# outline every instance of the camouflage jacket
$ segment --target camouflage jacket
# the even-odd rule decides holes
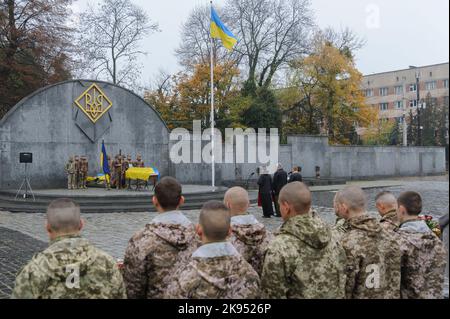
[[[398,229],[399,225],[398,219],[397,218],[397,214],[395,210],[390,212],[389,212],[380,219],[380,223],[382,227],[386,230],[390,231],[394,231]]]
[[[166,292],[166,298],[177,299],[254,299],[259,297],[259,289],[260,281],[258,275],[252,267],[237,251],[229,242],[222,242],[218,243],[205,244],[195,251],[190,262],[179,269],[175,274],[172,282]]]
[[[262,223],[258,222],[256,218],[252,215],[239,215],[231,218],[231,223],[232,233],[229,240],[246,261],[250,263],[257,273],[261,275],[264,257],[268,244],[273,238],[273,236]]]
[[[342,235],[341,242],[347,254],[347,281],[346,290],[347,298],[352,299],[393,299],[400,298],[400,285],[401,253],[399,244],[395,234],[384,230],[376,219],[367,215],[363,215],[348,220],[347,224],[350,230]]]
[[[311,299],[328,299],[345,298],[345,277],[346,255],[342,247],[333,236],[331,230],[319,217],[315,217],[311,214],[296,216],[291,218],[283,224],[275,238],[269,245],[265,258],[261,280],[263,298],[283,299],[281,298],[298,299],[302,298]]]
[[[104,299],[108,298],[117,299],[126,297],[122,276],[113,258],[90,244],[87,240],[77,236],[65,236],[52,241],[47,249],[35,255],[32,259],[19,273],[16,280],[12,298],[31,299]]]
[[[401,225],[397,233],[401,239],[401,246],[403,254],[402,276],[401,289],[402,298],[407,299],[438,299],[443,298],[443,290],[445,269],[447,262],[447,253],[443,243],[429,228],[424,221],[409,221]]]
[[[343,235],[347,233],[350,229],[350,227],[347,221],[343,218],[337,217],[336,220],[335,224],[332,228],[332,232],[335,238],[336,238],[339,240],[341,239]]]
[[[125,253],[123,272],[128,298],[149,299],[157,299],[162,298],[168,282],[175,269],[178,262],[183,263],[190,258],[191,254],[198,246],[198,241],[196,237],[194,225],[179,211],[173,211],[160,214],[153,219],[145,228],[134,235],[130,240]]]

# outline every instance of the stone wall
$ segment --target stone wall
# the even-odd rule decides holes
[[[446,172],[445,159],[445,149],[438,147],[396,147],[382,146],[378,147],[344,146],[329,146],[327,137],[321,136],[288,136],[288,145],[280,145],[278,161],[285,169],[289,170],[294,166],[301,166],[303,176],[309,178],[315,178],[315,167],[319,165],[322,178],[357,179],[367,179],[397,176],[409,176],[442,174]],[[211,182],[211,165],[207,164],[172,164],[172,174],[184,183],[194,183],[205,184]],[[258,162],[254,164],[241,164],[237,163],[229,164],[216,163],[216,183],[238,180],[246,180],[262,163]],[[221,153],[225,154],[225,147]]]
[[[321,166],[321,173],[322,177],[355,179],[397,176],[429,175],[445,173],[446,169],[445,162],[445,149],[438,147],[408,147],[372,146],[368,147],[362,146],[328,146],[328,137],[290,136],[287,141],[292,150],[292,158],[296,159],[296,162],[303,167],[303,174],[307,177],[313,177],[315,174],[315,166]]]

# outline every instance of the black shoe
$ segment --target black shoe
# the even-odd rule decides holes
[[[276,214],[274,214],[274,218],[275,217],[279,218],[283,216]]]
[[[263,216],[263,218],[267,218],[268,219],[272,217],[270,216]]]

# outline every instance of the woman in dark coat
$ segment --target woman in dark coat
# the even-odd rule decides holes
[[[263,218],[270,218],[274,214],[273,209],[272,201],[273,187],[272,178],[269,174],[266,168],[261,169],[261,174],[258,181],[259,189],[259,194],[261,201],[263,212]]]

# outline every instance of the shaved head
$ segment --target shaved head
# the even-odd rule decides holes
[[[248,192],[244,188],[240,187],[233,187],[228,190],[225,194],[224,199],[224,204],[230,209],[230,213],[233,215],[246,213],[250,204]]]
[[[227,208],[222,202],[218,201],[210,201],[204,204],[200,212],[199,223],[202,229],[204,235],[208,240],[213,241],[225,241],[229,233],[230,225],[230,216],[229,212]]]
[[[359,187],[355,186],[348,186],[341,190],[337,193],[335,199],[337,203],[346,205],[350,211],[365,211],[366,207],[367,200],[365,192]]]
[[[288,203],[297,214],[307,214],[310,210],[312,201],[311,197],[311,193],[307,186],[303,183],[299,182],[290,183],[283,187],[279,195],[279,203]]]
[[[398,207],[397,200],[395,196],[391,192],[385,191],[378,194],[375,199],[376,205],[379,210],[381,209],[385,211],[389,211],[396,210]]]
[[[78,204],[73,201],[69,199],[59,199],[51,202],[47,209],[47,220],[48,226],[53,232],[58,233],[69,233],[79,231],[81,227],[80,208]]]

